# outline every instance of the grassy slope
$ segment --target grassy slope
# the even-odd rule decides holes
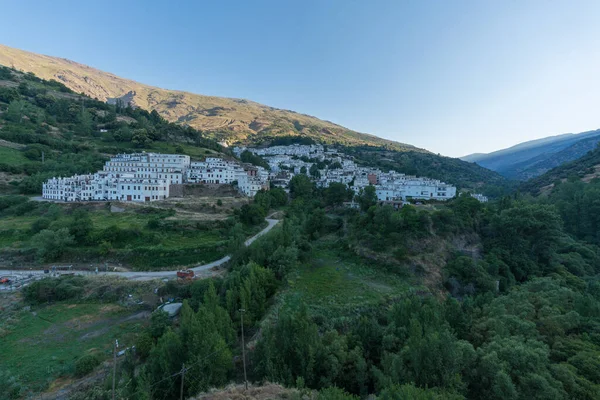
[[[134,91],[134,104],[148,110],[156,109],[167,120],[186,124],[198,129],[211,132],[216,139],[234,141],[241,140],[254,141],[267,137],[292,134],[300,134],[328,142],[340,142],[348,144],[365,144],[390,146],[399,149],[417,149],[411,146],[352,131],[339,125],[310,116],[287,110],[278,109],[246,100],[201,95],[180,91],[161,89],[126,79],[65,59],[37,54],[0,45],[0,64],[28,72],[32,72],[44,79],[54,79],[60,81],[77,93],[82,93],[101,100],[121,97]]]
[[[302,265],[288,277],[289,287],[283,294],[283,303],[292,303],[300,300],[308,306],[312,313],[330,318],[356,315],[366,308],[378,304],[387,299],[391,299],[402,295],[418,286],[417,282],[407,276],[400,275],[396,272],[389,272],[379,266],[367,265],[364,260],[344,254],[335,248],[331,239],[324,238],[319,241],[314,251],[312,262]]]
[[[75,361],[89,351],[98,354],[104,359],[110,358],[113,340],[117,338],[126,346],[131,345],[143,322],[139,318],[124,322],[124,318],[133,313],[125,308],[114,304],[76,304],[60,303],[35,309],[31,311],[21,311],[11,315],[9,319],[5,313],[2,324],[5,332],[2,338],[2,366],[14,374],[19,373],[19,381],[25,384],[35,391],[42,389],[59,376],[72,373]]]

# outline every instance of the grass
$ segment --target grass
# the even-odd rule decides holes
[[[323,241],[315,247],[312,262],[299,267],[289,278],[289,288],[286,293],[287,301],[302,300],[314,313],[335,316],[353,313],[360,308],[377,304],[385,300],[405,294],[414,282],[410,282],[408,278],[375,265],[367,265],[361,260],[350,257],[337,250],[327,241]]]
[[[4,147],[0,147],[0,162],[7,165],[16,166],[20,166],[32,163],[31,161],[25,157],[23,153],[19,150],[11,148]]]
[[[23,310],[11,316],[3,315],[2,323],[4,330],[2,341],[2,367],[14,375],[18,374],[18,380],[35,392],[41,391],[59,376],[72,374],[76,360],[85,354],[94,352],[104,359],[110,358],[113,344],[116,338],[124,346],[132,345],[136,336],[141,330],[144,321],[140,319],[124,320],[133,312],[124,307],[112,304],[72,304],[60,303],[27,311]]]

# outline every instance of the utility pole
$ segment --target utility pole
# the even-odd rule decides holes
[[[245,309],[240,309],[241,326],[242,342],[243,367],[245,388],[246,390],[248,389],[248,385],[246,369],[245,345],[244,330],[243,318],[245,311]]]
[[[45,154],[43,150],[42,152],[42,165],[44,163],[45,159]]]
[[[180,396],[180,400],[183,400],[184,381],[185,371],[186,371],[184,362],[182,365],[181,376],[182,374],[181,379]]]
[[[115,388],[116,372],[117,356],[118,340],[115,339],[115,341],[113,353],[113,370],[112,389],[112,400],[115,400]]]

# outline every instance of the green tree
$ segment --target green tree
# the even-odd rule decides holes
[[[60,258],[68,247],[75,243],[73,236],[71,236],[67,228],[61,228],[56,231],[44,229],[32,237],[31,240],[32,247],[36,249],[36,254],[41,261],[54,261]]]
[[[324,190],[324,194],[325,200],[327,205],[334,206],[339,206],[343,204],[343,202],[348,201],[352,198],[353,191],[349,189],[345,184],[337,182],[333,182]]]
[[[21,122],[22,118],[25,114],[25,111],[27,106],[27,102],[23,100],[16,99],[11,101],[6,112],[5,118],[10,121],[15,122]]]
[[[301,174],[293,177],[290,182],[290,193],[293,198],[310,198],[314,191],[314,183],[305,175]]]
[[[361,210],[366,211],[371,207],[377,204],[377,196],[375,186],[370,185],[361,190],[360,193],[357,195],[356,200],[360,206]]]
[[[185,355],[184,346],[180,338],[176,333],[169,329],[159,338],[155,347],[151,350],[145,370],[148,381],[152,383],[151,390],[152,394],[152,398],[177,398],[179,394],[181,376],[172,377],[172,375],[180,371],[185,360]]]
[[[139,148],[148,146],[152,141],[146,129],[136,129],[133,134],[131,140],[134,145]]]
[[[86,109],[82,109],[79,114],[76,129],[75,129],[77,134],[86,136],[92,134],[93,130],[93,118],[90,112]]]
[[[309,170],[310,175],[314,178],[317,179],[321,177],[320,171],[317,164],[312,164]]]

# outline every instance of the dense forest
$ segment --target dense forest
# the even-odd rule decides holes
[[[371,188],[358,195],[360,210],[339,207],[350,195],[344,185],[333,185],[326,189],[316,189],[306,176],[298,175],[291,184],[291,200],[261,192],[244,213],[265,215],[267,209],[284,209],[286,216],[282,226],[250,247],[237,250],[224,277],[181,285],[171,282],[161,289],[185,300],[179,323],[174,325],[164,314],[154,313],[150,324],[136,344],[137,353],[120,371],[118,392],[121,398],[179,398],[182,363],[190,370],[183,384],[185,397],[241,379],[241,362],[231,363],[232,356],[240,354],[240,321],[243,317],[246,338],[251,338],[248,371],[251,382],[278,382],[288,386],[322,391],[320,398],[352,398],[375,394],[382,398],[439,399],[597,399],[600,392],[600,288],[598,277],[600,261],[596,238],[584,230],[580,231],[562,196],[541,201],[512,196],[487,206],[466,195],[438,208],[420,208],[407,205],[399,210],[378,206]],[[423,271],[411,269],[411,262],[422,250],[421,243],[453,242],[462,236],[478,242],[478,250],[470,253],[457,250],[449,254],[438,280],[429,283],[425,290],[408,290],[401,297],[385,298],[373,306],[337,314],[309,305],[301,298],[278,302],[278,294],[292,283],[289,274],[309,261],[322,241],[343,257],[354,253],[358,258],[370,254],[369,263],[398,276],[424,278]],[[26,297],[33,303],[45,300],[39,287],[50,283],[42,281],[26,290]],[[85,393],[81,398],[104,399],[110,393],[107,385]],[[598,189],[591,186],[579,188],[580,193]]]

